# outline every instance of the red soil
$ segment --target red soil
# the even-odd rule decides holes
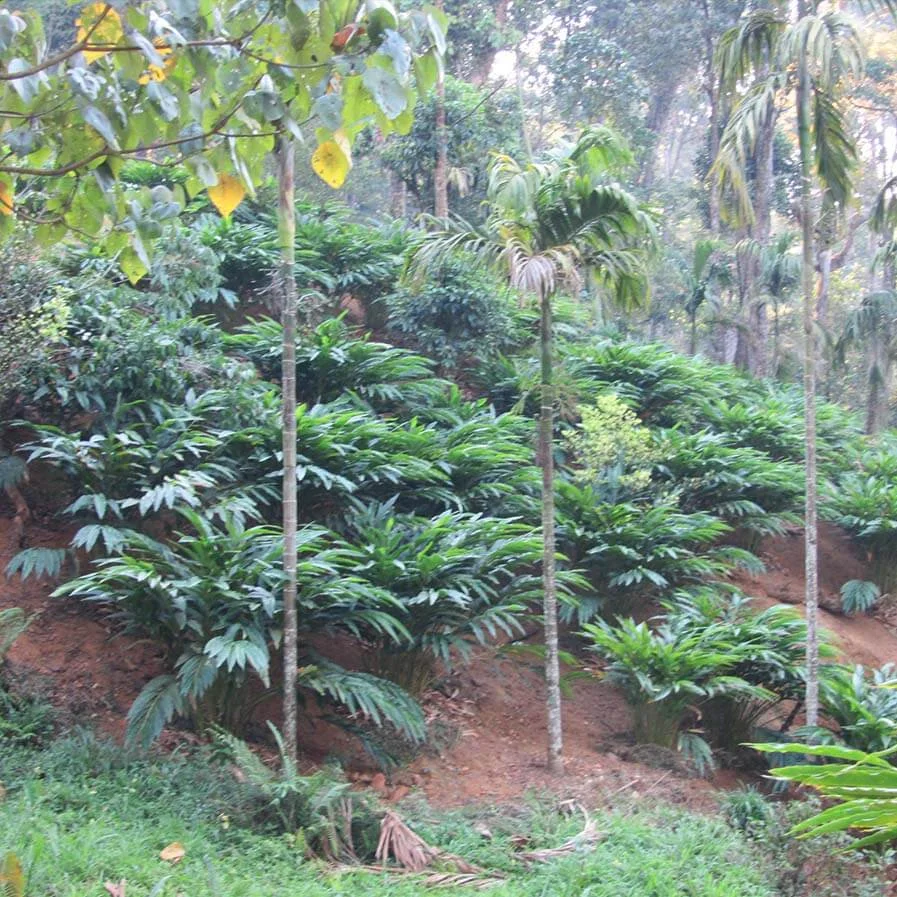
[[[851,579],[870,579],[863,554],[844,532],[829,524],[820,525],[819,566],[820,623],[834,638],[842,653],[842,661],[877,667],[890,662],[897,662],[897,637],[893,623],[895,608],[886,600],[873,616],[846,616],[840,612],[840,587]],[[776,603],[787,603],[802,607],[804,600],[805,580],[804,563],[805,555],[802,529],[766,540],[759,553],[766,566],[766,572],[756,577],[739,576],[735,579],[747,594],[755,596],[759,605],[764,606]]]
[[[567,775],[561,781],[549,775],[545,767],[544,685],[536,659],[481,648],[439,693],[429,695],[424,705],[430,718],[455,736],[443,752],[421,756],[387,783],[369,769],[343,738],[333,740],[329,725],[313,724],[307,748],[310,758],[338,751],[355,766],[355,776],[396,799],[416,787],[436,806],[516,800],[528,789],[549,791],[597,805],[641,796],[708,810],[714,806],[716,787],[732,787],[732,775],[720,776],[713,783],[685,776],[680,771],[624,761],[630,716],[623,699],[613,688],[595,679],[577,680],[564,704]],[[159,655],[150,643],[115,634],[113,626],[97,612],[71,601],[50,598],[51,583],[0,578],[0,607],[17,606],[39,616],[11,650],[8,660],[12,674],[46,681],[49,697],[60,709],[65,720],[89,724],[120,738],[127,709],[145,683],[162,670]],[[802,545],[798,535],[769,540],[762,551],[769,572],[740,584],[762,602],[802,600]],[[824,614],[824,624],[837,635],[846,659],[877,665],[897,658],[897,638],[881,620]],[[843,580],[864,577],[861,560],[841,533],[825,527],[822,540],[822,593],[836,596]],[[0,519],[0,569],[19,548],[10,521]],[[63,545],[64,534],[32,526],[27,533],[29,546]]]

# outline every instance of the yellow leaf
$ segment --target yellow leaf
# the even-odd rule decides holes
[[[160,43],[160,39],[153,41],[157,51],[163,58],[161,66],[149,62],[147,69],[138,78],[138,83],[145,85],[152,81],[159,82],[163,81],[175,68],[177,64],[177,59],[172,53],[171,47]]]
[[[138,84],[145,85],[153,81],[160,82],[166,79],[166,69],[160,66],[150,64],[145,72],[138,77]]]
[[[148,272],[145,264],[134,249],[129,246],[124,249],[119,258],[119,265],[132,285],[136,285]]]
[[[208,188],[207,192],[210,200],[223,217],[228,218],[241,202],[245,196],[245,189],[240,179],[224,172],[218,175],[218,183],[214,186]]]
[[[0,891],[10,897],[24,897],[24,873],[18,857],[14,853],[8,852],[0,866]]]
[[[175,864],[185,857],[186,851],[183,845],[179,842],[172,842],[161,851],[159,855],[162,860]]]
[[[99,2],[87,5],[76,23],[78,27],[77,34],[77,41],[81,42],[87,39],[87,46],[104,45],[116,45],[123,36],[122,20],[118,12],[112,8],[107,8],[107,4]],[[86,61],[90,63],[106,55],[106,51],[85,49],[83,53]]]
[[[5,181],[0,181],[0,214],[10,216],[14,214],[14,199],[11,185]]]
[[[320,144],[314,153],[311,161],[313,170],[322,180],[334,189],[341,187],[345,181],[352,164],[348,143],[344,136],[334,135],[334,139],[326,141]]]

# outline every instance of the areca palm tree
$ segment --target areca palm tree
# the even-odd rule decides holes
[[[535,300],[540,308],[541,395],[538,446],[542,477],[543,593],[549,745],[548,766],[553,773],[563,773],[557,621],[553,443],[554,412],[552,298],[561,287],[579,288],[586,273],[621,309],[641,305],[647,295],[646,263],[654,244],[653,217],[623,188],[605,180],[632,160],[620,137],[604,127],[584,131],[577,142],[544,162],[521,163],[505,155],[496,155],[490,164],[487,198],[490,214],[479,228],[459,219],[430,221],[435,225],[416,252],[411,266],[418,272],[437,267],[448,254],[464,249],[503,273],[522,298]]]
[[[800,160],[800,220],[802,235],[802,292],[803,296],[806,484],[805,518],[807,640],[807,723],[815,726],[818,716],[818,597],[816,427],[816,305],[814,297],[814,207],[825,205],[824,213],[843,211],[851,195],[856,150],[841,98],[844,81],[861,73],[863,56],[861,41],[853,23],[832,5],[818,0],[800,0],[794,5],[781,3],[768,10],[755,11],[723,36],[718,52],[718,66],[733,105],[713,169],[719,189],[728,190],[738,216],[743,220],[752,218],[746,173],[748,160],[764,123],[769,121],[784,96],[794,100]],[[893,10],[892,0],[878,0],[866,5]]]
[[[894,366],[897,361],[897,293],[893,290],[880,290],[865,297],[859,306],[850,312],[841,336],[836,346],[836,356],[842,363],[848,347],[863,344],[867,354],[867,387],[866,432],[872,435],[879,433],[888,423],[888,401],[893,379]]]

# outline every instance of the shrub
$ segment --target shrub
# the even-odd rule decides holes
[[[12,645],[27,629],[34,617],[27,617],[23,610],[14,607],[0,610],[0,740],[20,744],[37,745],[43,743],[54,731],[55,711],[42,694],[13,687],[5,673],[5,657]]]
[[[762,837],[774,820],[774,815],[771,805],[765,796],[754,787],[749,786],[737,790],[724,793],[721,799],[723,813],[729,825],[746,835],[755,838]]]
[[[299,401],[311,404],[331,402],[350,393],[376,411],[416,410],[433,402],[445,393],[449,384],[434,377],[431,363],[422,357],[402,349],[371,340],[369,336],[359,338],[351,337],[342,318],[324,322],[300,340],[297,350],[297,384]],[[268,318],[249,322],[224,339],[228,347],[251,360],[266,378],[279,380],[281,376],[282,326]]]
[[[811,841],[801,835],[802,827],[819,812],[821,805],[817,798],[788,801],[771,801],[754,788],[749,787],[724,794],[721,804],[729,825],[748,836],[772,874],[779,897],[849,897],[878,897],[887,890],[887,854],[867,855],[862,862],[851,862],[844,856],[844,848],[850,846],[852,839],[846,833],[832,832]],[[792,759],[800,764],[801,758],[793,754],[780,754],[781,760]]]
[[[150,303],[153,314],[165,320],[173,320],[190,316],[197,304],[212,305],[220,300],[231,306],[235,301],[235,295],[222,287],[222,277],[219,271],[219,260],[215,252],[203,244],[197,234],[183,227],[171,227],[166,230],[157,242],[149,274]]]
[[[269,287],[279,262],[279,252],[277,247],[276,228],[270,223],[245,223],[235,218],[223,219],[216,216],[211,216],[199,222],[199,238],[204,245],[214,252],[219,261],[219,273],[222,279],[222,287],[241,297],[248,292],[260,293]]]
[[[534,571],[541,554],[541,539],[529,527],[512,521],[448,511],[434,518],[395,514],[394,501],[371,506],[350,518],[351,536],[363,561],[359,574],[373,586],[388,591],[404,608],[403,622],[411,635],[409,643],[388,640],[379,646],[374,668],[418,695],[431,685],[436,660],[450,667],[454,650],[464,657],[472,643],[485,643],[503,633],[509,636],[523,632],[519,618],[540,597],[540,580]]]
[[[820,696],[825,714],[837,723],[841,740],[851,748],[871,752],[889,749],[897,745],[897,690],[893,687],[897,677],[897,665],[887,664],[880,668],[868,671],[862,665],[832,668],[821,681]],[[830,733],[819,733],[823,738],[831,739]]]
[[[842,585],[840,592],[842,609],[846,614],[865,613],[873,607],[881,596],[881,591],[875,583],[859,580],[850,580]]]
[[[698,420],[702,403],[722,398],[734,380],[743,386],[748,382],[733,370],[685,357],[659,345],[642,345],[626,342],[606,342],[595,346],[570,346],[567,364],[578,379],[590,381],[597,386],[612,390],[633,409],[643,421],[653,426],[664,427]]]
[[[624,495],[644,491],[651,479],[651,467],[657,456],[650,429],[644,426],[632,410],[612,393],[596,397],[593,404],[580,406],[581,423],[579,429],[567,435],[567,444],[573,455],[574,472],[573,476],[576,481],[596,486],[610,498],[615,498],[621,490]]]
[[[282,544],[278,531],[270,527],[246,527],[233,518],[216,525],[191,510],[180,511],[191,531],[178,534],[175,543],[165,545],[139,533],[126,533],[123,555],[99,561],[96,570],[62,585],[55,593],[102,604],[127,630],[149,636],[162,644],[173,672],[153,679],[143,690],[129,713],[129,739],[149,743],[176,714],[187,715],[200,728],[214,723],[239,732],[261,695],[252,685],[253,677],[267,688],[270,684],[271,653],[279,639],[282,574],[280,563]],[[300,532],[298,569],[300,618],[305,639],[311,632],[339,630],[361,636],[406,640],[407,632],[400,621],[401,607],[388,593],[371,587],[351,573],[363,561],[360,555],[319,528],[307,528]],[[414,738],[422,738],[423,726],[418,708],[397,690],[377,688],[376,680],[342,670],[309,652],[298,680],[302,685],[376,721],[385,718]]]
[[[730,671],[742,680],[766,690],[762,696],[716,696],[701,705],[703,722],[715,747],[723,750],[730,762],[749,762],[751,758],[741,746],[755,737],[757,727],[774,706],[783,701],[801,701],[805,691],[806,622],[793,607],[778,605],[755,611],[750,599],[733,589],[729,591],[716,587],[700,587],[680,592],[664,603],[671,621],[687,629],[701,630],[705,626],[720,625],[725,626],[732,644],[739,646],[741,656]],[[822,632],[819,649],[821,658],[831,660],[838,653]],[[828,673],[832,666],[826,665],[822,672]]]
[[[655,628],[623,618],[615,627],[603,621],[583,627],[592,648],[608,659],[607,678],[620,686],[635,712],[636,740],[675,747],[687,712],[691,707],[704,722],[715,744],[732,756],[743,738],[749,737],[761,715],[778,701],[798,698],[803,691],[806,624],[792,608],[777,606],[753,614],[746,598],[737,594],[729,596],[709,588],[682,593],[667,604],[668,616]],[[834,650],[823,641],[822,656],[832,656]]]
[[[376,299],[391,290],[401,271],[408,242],[408,231],[398,223],[382,226],[368,224],[351,220],[349,210],[329,206],[318,210],[300,213],[297,221],[296,246],[298,254],[313,252],[322,260],[329,290],[337,295],[349,294],[357,298],[369,308]]]
[[[873,579],[885,593],[897,590],[897,457],[887,445],[879,449],[872,449],[861,454],[857,460],[858,469],[844,471],[826,491],[822,512],[832,521],[846,530],[870,555]]]
[[[301,287],[319,287],[336,296],[348,293],[367,303],[388,291],[400,273],[407,237],[400,227],[378,227],[351,221],[346,210],[297,208],[296,244],[297,278]],[[277,224],[270,214],[239,213],[229,222],[213,217],[201,221],[201,241],[216,253],[221,261],[220,271],[226,288],[240,295],[264,292],[270,285],[279,262]]]
[[[458,389],[454,388],[439,401],[417,411],[418,419],[426,425],[431,442],[426,457],[446,472],[449,486],[436,510],[446,507],[457,507],[466,511],[521,518],[535,525],[538,518],[538,503],[541,475],[534,463],[532,422],[514,413],[499,414],[483,400],[472,402],[463,399]],[[426,506],[419,503],[416,507],[422,513]]]
[[[119,406],[135,402],[183,402],[190,390],[200,390],[227,380],[239,365],[221,354],[219,331],[206,320],[190,318],[161,322],[152,318],[148,295],[125,287],[82,285],[78,302],[74,303],[53,364],[47,367],[31,399],[39,405],[43,420],[64,419],[82,411],[110,413]]]
[[[164,186],[170,189],[178,185],[184,185],[190,176],[190,172],[182,166],[162,166],[150,161],[138,159],[129,159],[123,165],[119,176],[121,181],[127,184],[150,187],[159,186]]]
[[[7,653],[19,636],[25,632],[32,621],[21,608],[12,607],[0,610],[0,666],[4,663]]]
[[[460,255],[448,259],[422,283],[401,288],[385,299],[389,312],[389,328],[411,341],[425,353],[436,359],[443,368],[456,369],[467,359],[481,360],[510,347],[514,342],[514,324],[511,312],[512,297],[510,291],[471,257]]]
[[[803,421],[801,410],[783,396],[773,394],[756,398],[753,402],[725,399],[702,403],[701,416],[712,431],[723,435],[726,443],[734,447],[750,448],[763,453],[773,460],[802,463],[804,456]]]
[[[372,860],[379,826],[367,796],[351,789],[351,785],[337,768],[326,767],[310,775],[302,775],[286,752],[280,732],[269,723],[279,750],[280,769],[275,772],[263,763],[244,742],[225,732],[217,732],[217,740],[227,751],[245,778],[258,808],[256,815],[257,821],[264,826],[272,816],[278,831],[301,838],[297,846],[304,847],[306,855],[318,856],[333,863]],[[358,856],[357,846],[365,842],[369,847]]]
[[[894,815],[894,794],[897,789],[897,769],[888,761],[893,749],[872,752],[831,745],[785,745],[757,744],[754,749],[779,754],[800,754],[830,762],[789,765],[771,770],[772,775],[782,780],[814,788],[825,798],[835,799],[840,802],[801,822],[792,829],[792,835],[811,837],[825,834],[858,831],[864,835],[853,841],[851,847],[858,849],[897,839],[897,826]]]
[[[759,562],[745,550],[715,545],[730,530],[726,523],[707,513],[683,513],[673,503],[663,501],[653,504],[632,502],[615,504],[603,500],[594,488],[559,481],[557,485],[557,520],[558,546],[573,568],[581,570],[591,585],[591,594],[581,596],[577,612],[582,622],[602,610],[618,611],[625,603],[664,595],[677,586],[725,574],[735,563],[755,570]]]
[[[134,420],[116,427],[117,410],[102,420],[109,429],[86,437],[79,433],[66,433],[54,427],[36,427],[39,439],[22,447],[29,452],[29,462],[40,461],[56,466],[71,479],[76,497],[63,513],[83,525],[73,538],[73,547],[91,551],[100,542],[110,554],[121,548],[121,529],[147,529],[151,519],[158,535],[159,519],[179,507],[200,508],[213,517],[226,511],[258,519],[266,507],[276,506],[279,500],[278,486],[264,477],[263,465],[275,451],[261,425],[266,415],[276,418],[278,407],[277,398],[257,389],[257,384],[235,384],[232,389],[190,396],[190,408],[158,402],[150,405],[134,403],[125,409],[125,416]]]
[[[739,645],[730,640],[725,626],[716,623],[702,628],[686,625],[681,621],[668,621],[653,629],[643,622],[637,624],[631,619],[620,619],[615,627],[605,621],[585,625],[584,632],[590,646],[609,662],[605,672],[608,681],[620,687],[634,714],[635,741],[676,749],[687,712],[690,706],[716,696],[744,696],[764,698],[769,693],[733,674],[733,669],[744,655]]]
[[[0,369],[3,373],[0,382],[0,409],[27,391],[42,369],[51,363],[52,356],[65,331],[72,294],[69,289],[59,284],[59,274],[48,261],[39,256],[22,240],[6,243],[0,252]]]
[[[782,532],[786,523],[794,522],[803,488],[803,472],[799,466],[785,461],[773,461],[763,453],[749,448],[734,448],[727,445],[723,436],[706,432],[688,433],[679,429],[669,429],[656,434],[656,451],[659,459],[653,470],[655,483],[668,489],[677,497],[681,509],[686,512],[704,511],[715,515],[746,536],[752,545],[761,536]]]

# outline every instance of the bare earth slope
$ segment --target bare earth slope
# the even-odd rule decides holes
[[[715,804],[714,785],[665,766],[663,758],[647,758],[650,765],[628,761],[625,735],[630,726],[629,710],[616,690],[597,680],[576,680],[565,703],[565,747],[569,774],[561,783],[547,775],[544,766],[544,688],[537,658],[506,655],[481,648],[469,663],[426,700],[426,712],[446,735],[442,748],[425,753],[386,783],[357,755],[345,757],[355,766],[354,775],[396,798],[417,787],[434,804],[446,806],[513,800],[529,789],[559,791],[561,796],[606,803],[640,796],[709,809]],[[39,615],[8,656],[11,674],[41,684],[61,711],[63,721],[90,723],[114,737],[121,737],[126,711],[144,684],[160,671],[160,658],[151,644],[116,634],[97,611],[68,601],[50,599],[51,583],[0,578],[0,607],[17,606]],[[798,533],[767,541],[761,550],[768,572],[755,579],[741,579],[738,584],[763,603],[803,601],[802,539]],[[841,644],[844,659],[877,666],[897,659],[897,638],[885,619],[848,617],[826,611],[823,622]],[[822,592],[827,605],[835,608],[839,586],[849,578],[864,578],[863,560],[841,532],[826,527],[822,535]],[[18,549],[11,521],[0,519],[0,569]],[[30,546],[62,545],[63,535],[31,526],[27,535]],[[311,753],[321,754],[320,745],[308,744]],[[716,784],[730,784],[726,777]]]

